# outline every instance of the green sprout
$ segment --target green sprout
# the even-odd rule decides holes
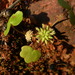
[[[18,11],[10,17],[7,24],[7,28],[4,32],[5,37],[8,33],[9,33],[11,25],[14,26],[18,26],[16,25],[20,24],[21,20],[22,22],[23,17],[23,13],[20,11]]]
[[[35,51],[32,47],[28,46],[22,46],[21,49],[20,56],[25,59],[23,60],[27,63],[29,63],[37,61],[39,59],[41,55],[40,51],[36,50]]]
[[[48,26],[45,27],[44,23],[43,25],[42,23],[42,28],[36,28],[37,32],[38,30],[36,37],[38,39],[37,42],[40,42],[41,41],[45,43],[46,45],[49,40],[52,44],[53,43],[52,38],[53,40],[53,36],[55,33],[55,31],[51,28]]]

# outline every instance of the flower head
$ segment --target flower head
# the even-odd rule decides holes
[[[28,43],[29,41],[30,43],[33,33],[33,32],[34,31],[30,30],[26,32],[25,37]]]
[[[43,25],[42,23],[42,28],[36,28],[37,32],[38,30],[36,37],[38,40],[38,42],[43,41],[41,42],[45,42],[46,45],[48,41],[53,42],[52,40],[53,38],[54,33],[55,35],[55,31],[51,28],[48,26],[45,27],[44,23]]]

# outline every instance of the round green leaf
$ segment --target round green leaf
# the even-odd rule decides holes
[[[33,62],[37,61],[40,57],[41,55],[40,51],[36,50],[33,50],[32,55],[32,60]]]
[[[17,11],[16,13],[11,16],[8,22],[10,22],[10,24],[13,24],[11,25],[16,26],[22,21],[23,17],[23,13],[21,11]]]
[[[25,62],[28,63],[34,62],[38,60],[39,59],[41,55],[40,51],[36,50],[33,50],[31,53],[26,56],[26,58],[24,58]]]
[[[28,46],[22,46],[21,49],[20,55],[22,58],[26,58],[27,55],[28,57],[28,53],[29,55],[32,51],[33,50],[32,47]]]
[[[24,61],[27,63],[31,63],[33,58],[32,59],[32,55],[29,53],[26,57],[25,59],[24,57]]]
[[[21,49],[20,56],[25,59],[23,60],[27,63],[35,62],[36,61],[40,58],[41,54],[40,51],[36,50],[33,50],[33,48],[29,46],[22,46]]]

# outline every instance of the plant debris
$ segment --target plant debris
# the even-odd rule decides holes
[[[43,21],[41,19],[41,23],[40,21],[38,24],[37,19],[35,21],[35,17],[32,17],[33,16],[35,16],[30,13],[29,7],[31,3],[35,3],[34,4],[37,2],[40,2],[40,0],[22,0],[21,2],[16,5],[17,6],[11,9],[15,12],[11,12],[14,13],[19,10],[23,12],[24,14],[24,18],[22,22],[16,27],[15,28],[11,27],[9,34],[6,36],[4,36],[4,30],[6,29],[6,25],[8,21],[8,18],[10,17],[6,17],[6,18],[2,16],[1,18],[0,16],[0,75],[14,75],[12,74],[19,75],[17,74],[22,75],[75,75],[75,61],[74,56],[75,58],[75,45],[69,44],[68,45],[68,41],[67,41],[62,37],[65,37],[65,35],[60,34],[60,33],[54,26],[53,29],[55,30],[56,34],[54,36],[53,41],[54,41],[53,43],[49,42],[46,45],[45,43],[40,41],[41,42],[37,42],[37,38],[33,35],[37,35],[37,33],[35,29],[36,27],[40,28]],[[28,63],[24,62],[24,59],[20,57],[20,54],[19,56],[21,49],[21,47],[25,45],[27,45],[31,47],[35,50],[37,50],[41,52],[41,57],[37,60],[39,61]],[[25,38],[25,35],[21,34],[20,34],[14,29],[18,29],[17,30],[22,32],[25,33],[29,30],[33,31],[32,36],[28,37],[30,38],[32,39],[28,39],[28,41],[31,40],[30,42],[27,42]],[[6,1],[5,0],[1,0],[0,5],[3,6],[2,8],[0,7],[1,10],[5,8],[8,8],[6,7],[7,3],[11,4],[16,1],[14,0],[12,0],[10,3],[10,0]],[[1,4],[3,1],[5,4],[6,5]],[[47,20],[47,25],[49,25],[50,26],[48,22]],[[36,15],[37,18],[40,15]],[[31,17],[34,19],[32,21]],[[70,30],[69,32],[71,32]],[[46,6],[47,8],[47,5]],[[45,25],[45,22],[44,23]]]

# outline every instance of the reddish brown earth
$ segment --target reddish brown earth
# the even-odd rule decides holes
[[[58,21],[65,19],[66,17],[65,18],[66,12],[64,12],[62,7],[59,5],[57,0],[42,0],[38,2],[36,2],[31,4],[29,8],[30,8],[32,16],[34,14],[35,14],[39,16],[40,17],[34,17],[39,19],[36,20],[39,21],[40,21],[44,23],[51,22],[53,24]],[[68,21],[70,20],[65,20],[67,21],[63,21],[63,22],[56,25],[55,28],[57,28],[57,31],[58,29],[61,33],[65,33],[63,34],[67,36],[69,40],[68,43],[71,44],[75,44],[75,38],[74,40],[75,36],[75,26],[71,26],[70,22]],[[75,12],[75,1],[73,0],[66,0],[70,2],[68,3],[71,4],[71,5],[74,9]],[[45,18],[47,19],[45,21],[41,21],[42,17]]]
[[[35,37],[32,38],[32,42],[31,43],[27,43],[25,39],[24,35],[20,34],[17,32],[12,28],[11,29],[9,35],[5,36],[3,34],[7,20],[8,19],[2,18],[0,18],[0,75],[14,75],[12,74],[21,75],[75,75],[75,38],[75,26],[72,26],[69,21],[69,20],[64,21],[57,24],[55,25],[57,26],[53,27],[56,31],[56,35],[54,37],[54,42],[52,45],[50,42],[46,45],[43,43],[37,43]],[[25,27],[27,27],[27,25],[30,25],[30,28],[28,29],[34,29],[32,28],[39,24],[40,26],[43,23],[50,25],[50,26],[55,23],[65,18],[66,14],[66,12],[62,10],[64,9],[58,4],[57,0],[39,0],[41,1],[35,0],[29,7],[31,14],[28,15],[28,17],[31,17],[31,22],[27,21],[28,19],[28,18],[19,25],[21,26],[17,28],[24,28],[26,31]],[[28,64],[24,62],[24,61],[20,56],[19,54],[23,45],[28,45],[40,51],[42,55],[40,59],[36,62]],[[68,0],[72,7],[73,6],[74,8],[75,2],[74,0],[73,0]],[[3,8],[6,8],[6,4],[4,6]],[[30,1],[28,0],[27,0],[28,2]],[[1,0],[3,1],[5,0]],[[11,0],[7,0],[9,1]],[[24,7],[23,5],[22,7]]]
[[[2,10],[6,8],[6,4],[9,2],[6,0],[1,0],[0,3],[0,10]]]
[[[8,6],[12,4],[15,0],[1,0],[0,3],[0,11],[6,9],[4,8],[8,8]]]

